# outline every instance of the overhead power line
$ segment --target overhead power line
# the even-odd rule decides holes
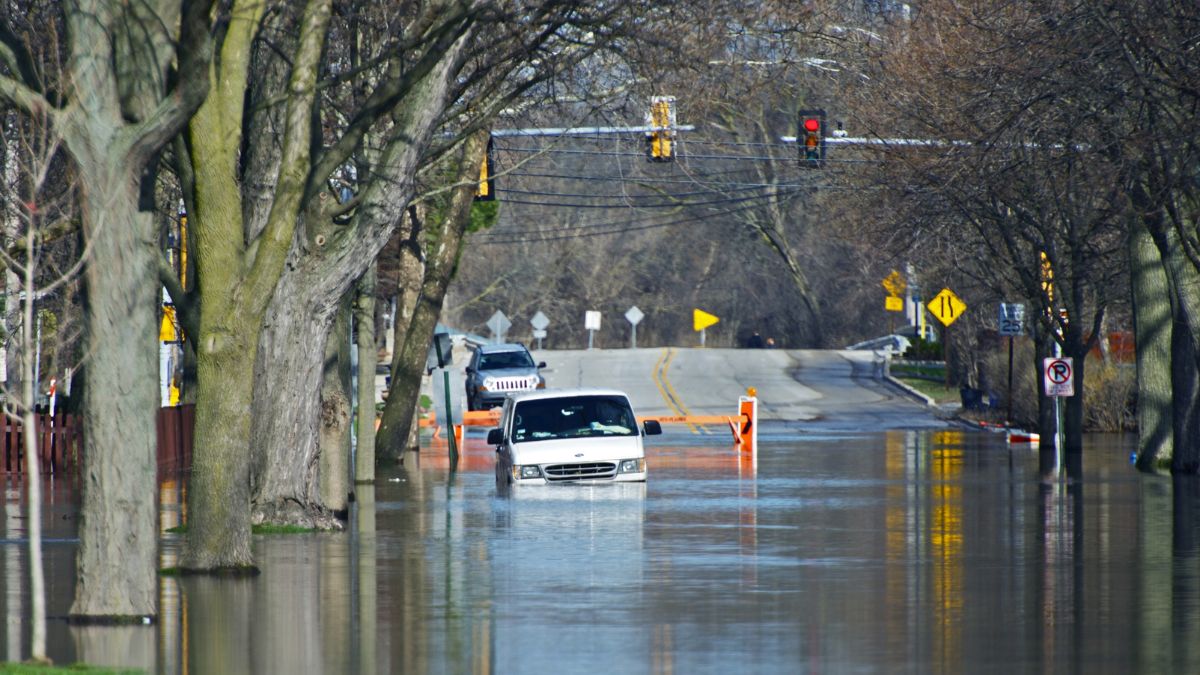
[[[564,228],[546,228],[534,230],[521,230],[513,232],[484,232],[471,236],[474,243],[488,245],[503,245],[523,243],[540,243],[582,237],[589,237],[616,234],[654,229],[687,223],[704,221],[748,211],[760,207],[759,203],[744,203],[740,206],[708,213],[690,214],[661,222],[646,222],[659,218],[666,218],[666,215],[640,219],[591,224]],[[777,195],[782,198],[790,200],[803,193],[802,189]]]

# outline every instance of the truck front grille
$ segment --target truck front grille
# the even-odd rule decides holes
[[[502,392],[527,391],[535,388],[536,382],[526,378],[503,378],[490,381],[488,389],[491,391]]]
[[[561,464],[546,466],[544,471],[548,481],[562,481],[613,478],[616,474],[617,465],[612,462],[590,462],[584,463]]]

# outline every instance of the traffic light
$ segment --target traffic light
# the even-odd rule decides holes
[[[799,131],[797,139],[800,147],[800,159],[802,164],[811,168],[820,168],[825,157],[825,111],[819,109],[799,110]]]
[[[647,160],[653,162],[669,162],[674,160],[674,142],[675,124],[674,97],[657,96],[652,98],[646,125],[652,128],[645,135]]]
[[[493,201],[495,198],[494,153],[493,139],[489,136],[484,157],[481,164],[480,177],[475,196],[475,201]]]

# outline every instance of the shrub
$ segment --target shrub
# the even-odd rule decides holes
[[[1136,374],[1134,368],[1127,364],[1105,363],[1090,356],[1085,367],[1084,396],[1084,432],[1112,432],[1135,430]],[[1034,348],[1031,340],[1020,340],[1015,345],[1013,367],[1012,420],[1015,425],[1031,429],[1037,426],[1038,398],[1042,384],[1040,366],[1034,367]],[[1008,355],[1006,349],[987,354],[981,361],[983,380],[986,384],[985,391],[991,398],[994,407],[1002,416],[1007,408]]]

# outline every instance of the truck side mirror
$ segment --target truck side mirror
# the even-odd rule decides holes
[[[546,362],[542,361],[537,363],[537,368],[539,369],[546,368],[547,366]]]
[[[661,424],[658,420],[648,419],[643,422],[643,426],[645,435],[660,435],[662,432]]]
[[[503,431],[499,428],[493,428],[488,431],[487,440],[488,445],[500,446],[504,442]]]

